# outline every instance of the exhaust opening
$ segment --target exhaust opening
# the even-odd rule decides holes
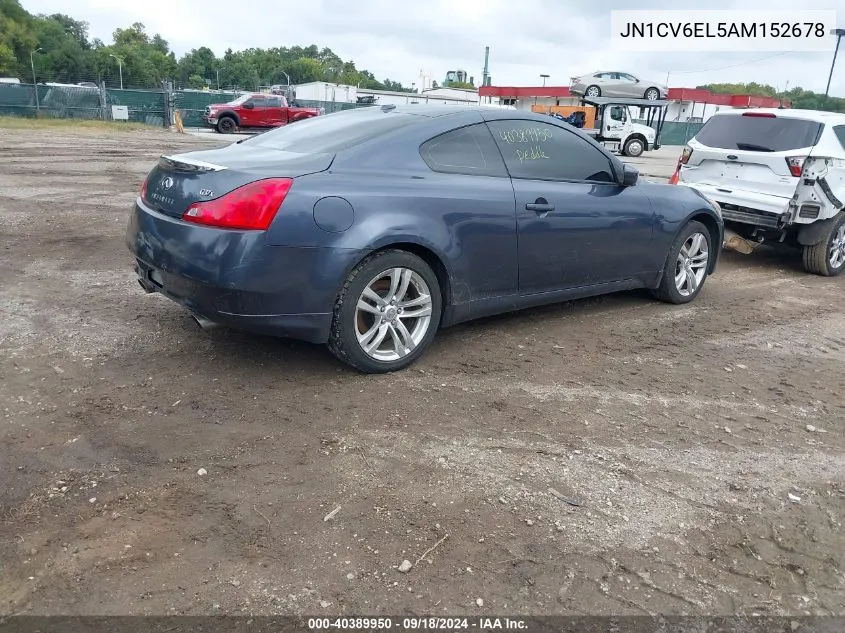
[[[194,321],[201,329],[206,330],[210,330],[219,327],[219,324],[206,318],[196,314],[192,313],[191,316]]]

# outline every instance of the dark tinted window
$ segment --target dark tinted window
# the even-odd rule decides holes
[[[280,97],[268,97],[266,100],[266,107],[272,107],[277,108],[282,107],[282,102]]]
[[[433,138],[424,143],[420,149],[421,156],[428,166],[434,171],[445,173],[507,177],[507,172],[498,149],[487,127],[483,124],[477,124],[448,132]]]
[[[266,99],[263,97],[254,97],[249,100],[250,104],[251,103],[257,108],[261,107],[265,107],[266,103]]]
[[[843,149],[845,149],[845,125],[840,125],[833,128],[833,129]]]
[[[378,108],[367,108],[336,113],[309,118],[253,137],[243,142],[244,145],[248,144],[296,153],[308,154],[315,153],[334,153],[421,121],[420,117],[392,112],[385,112]]]
[[[615,182],[610,159],[598,149],[572,132],[555,126],[533,121],[506,120],[490,122],[490,126],[495,140],[502,152],[511,177],[529,179]]]
[[[769,117],[738,115],[714,115],[705,124],[695,137],[697,141],[709,147],[724,149],[734,149],[751,151],[778,152],[815,146],[822,127],[820,123],[801,119],[792,119],[779,116]]]

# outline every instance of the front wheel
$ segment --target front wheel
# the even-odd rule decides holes
[[[433,340],[439,325],[442,304],[440,286],[436,275],[422,259],[406,251],[390,250],[377,253],[365,259],[351,272],[339,294],[335,306],[329,348],[339,359],[365,373],[385,373],[403,369],[417,360]]]
[[[658,89],[652,87],[645,91],[644,96],[645,100],[655,101],[659,99],[660,93]]]
[[[845,270],[845,212],[842,212],[825,232],[822,240],[817,244],[804,247],[803,258],[804,267],[807,272],[823,276],[837,276]]]
[[[638,138],[632,138],[626,142],[623,150],[624,154],[630,157],[638,157],[644,152],[645,148],[644,144],[642,140]]]
[[[225,116],[219,119],[217,126],[218,133],[226,134],[233,133],[237,127],[235,119],[229,116]]]
[[[711,254],[711,237],[707,228],[698,221],[690,221],[681,230],[671,245],[664,268],[660,285],[653,293],[656,298],[667,303],[682,304],[692,301],[700,292],[707,277]]]

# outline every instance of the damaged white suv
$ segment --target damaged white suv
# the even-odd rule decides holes
[[[734,230],[745,244],[746,252],[764,240],[775,241],[803,249],[804,268],[809,272],[825,276],[840,275],[845,267],[845,114],[797,109],[749,109],[720,112],[712,116],[684,149],[671,182],[695,188],[720,205],[726,228]]]

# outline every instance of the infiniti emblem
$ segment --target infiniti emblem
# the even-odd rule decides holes
[[[174,182],[173,178],[168,176],[162,180],[161,185],[163,189],[170,189],[174,184]]]

